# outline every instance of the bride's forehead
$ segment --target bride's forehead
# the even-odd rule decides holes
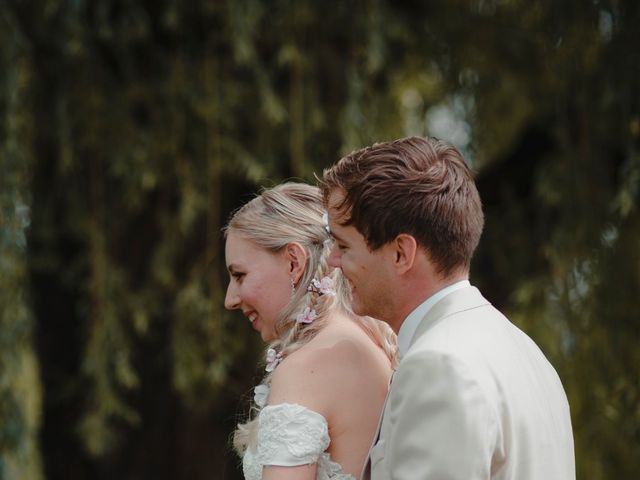
[[[255,241],[245,234],[236,230],[229,230],[227,235],[225,247],[227,251],[254,251],[265,250],[258,245]]]
[[[243,263],[244,259],[253,256],[258,253],[259,247],[254,243],[250,241],[245,237],[232,232],[227,236],[225,246],[225,255],[228,264],[231,263],[238,264]]]
[[[225,257],[228,266],[232,265],[245,268],[249,267],[257,263],[274,262],[278,262],[283,260],[284,256],[282,252],[273,252],[259,245],[254,241],[240,232],[233,232],[231,230],[227,236],[225,248]]]

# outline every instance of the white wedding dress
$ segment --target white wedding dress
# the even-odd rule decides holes
[[[246,451],[243,458],[243,472],[246,480],[261,480],[263,466],[267,465],[278,466],[296,466],[317,463],[317,471],[316,480],[356,480],[352,475],[344,473],[341,466],[337,463],[332,461],[329,454],[325,452],[330,442],[328,431],[328,425],[326,419],[320,414],[300,405],[283,403],[278,405],[268,405],[263,408],[258,415],[257,440],[255,449],[250,447]]]

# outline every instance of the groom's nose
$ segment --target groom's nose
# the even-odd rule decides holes
[[[330,252],[328,260],[329,265],[336,268],[341,268],[341,254],[340,250],[337,245],[337,242],[334,241],[332,246]]]

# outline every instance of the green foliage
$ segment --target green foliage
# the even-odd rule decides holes
[[[0,41],[8,47],[0,53],[0,65],[5,73],[0,81],[1,96],[0,145],[0,422],[0,478],[36,480],[42,478],[41,461],[38,438],[41,414],[41,389],[38,364],[33,347],[33,332],[34,322],[30,306],[27,276],[26,239],[25,234],[30,222],[30,193],[28,187],[28,169],[33,160],[29,144],[32,132],[32,119],[31,112],[23,110],[31,80],[31,66],[26,58],[20,54],[11,36],[6,33],[0,35]],[[11,62],[14,68],[4,69]]]
[[[575,429],[578,479],[629,478],[640,468],[640,385],[637,368],[640,267],[638,254],[640,183],[640,64],[637,56],[639,9],[634,0],[613,2],[383,1],[346,2],[233,0],[227,1],[26,1],[0,1],[0,427],[0,478],[41,478],[39,431],[46,470],[51,477],[196,478],[238,478],[236,459],[226,450],[239,399],[250,388],[259,347],[252,331],[222,308],[226,279],[220,230],[229,213],[259,188],[291,177],[309,180],[346,152],[372,142],[410,134],[434,134],[459,143],[477,171],[486,214],[486,229],[474,266],[473,281],[541,345],[563,379],[570,401]]]

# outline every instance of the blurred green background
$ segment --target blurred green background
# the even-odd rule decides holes
[[[356,1],[0,0],[0,479],[240,479],[239,462],[230,449],[229,436],[260,373],[261,342],[241,317],[222,308],[226,279],[221,228],[230,213],[263,186],[294,178],[311,182],[342,155],[370,143],[413,134],[438,136],[459,146],[476,172],[486,211],[486,229],[473,266],[472,282],[538,342],[561,375],[571,404],[579,479],[636,479],[640,471],[640,8],[638,0],[492,0]]]

